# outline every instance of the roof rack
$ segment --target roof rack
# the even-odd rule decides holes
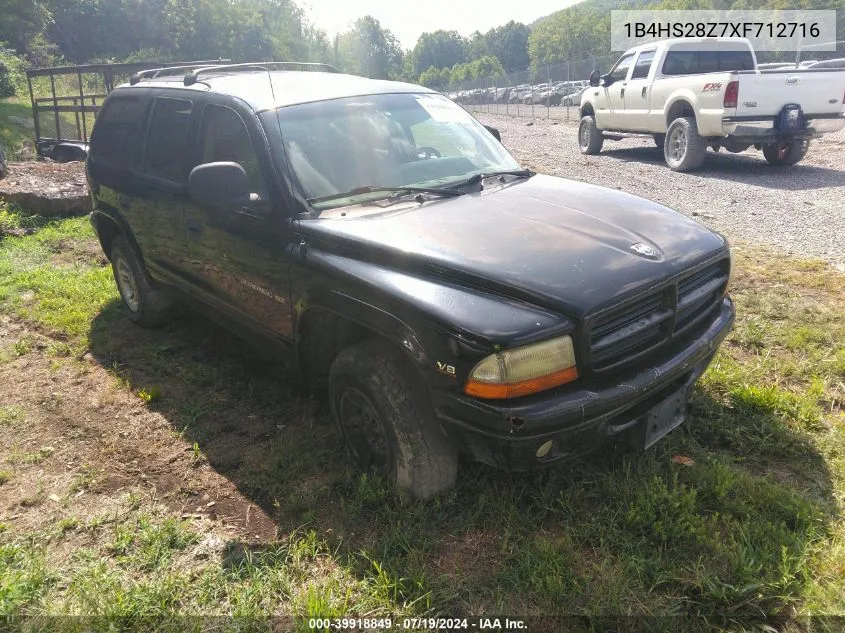
[[[160,67],[147,69],[134,73],[129,80],[130,85],[134,85],[145,79],[151,79],[163,75],[177,74],[183,71],[201,66],[205,67],[211,64],[219,64],[229,62],[232,60],[219,58],[216,60],[206,60],[186,62],[174,62],[173,64]]]
[[[186,87],[197,83],[200,73],[223,71],[229,72],[252,71],[260,70],[267,71],[274,69],[284,70],[288,69],[303,68],[307,70],[322,70],[334,73],[341,73],[337,68],[329,64],[310,62],[296,62],[287,61],[283,62],[260,62],[233,64],[222,64],[197,68],[186,73],[183,82]]]

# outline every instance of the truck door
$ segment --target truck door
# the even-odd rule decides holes
[[[635,53],[631,52],[622,56],[612,70],[608,73],[609,79],[602,88],[598,104],[599,108],[596,114],[598,127],[602,129],[617,130],[622,129],[623,121],[622,117],[624,110],[624,99],[629,71],[633,63]]]
[[[623,117],[622,115],[624,129],[631,131],[649,131],[649,117],[651,98],[651,69],[654,63],[656,49],[648,49],[640,52],[635,63],[630,77],[625,87]]]
[[[118,197],[124,216],[136,218],[138,226],[133,231],[147,266],[153,274],[177,285],[185,284],[186,250],[186,238],[183,226],[183,213],[186,200],[187,168],[190,132],[192,124],[193,102],[189,99],[160,96],[154,100],[147,130],[140,173],[136,174],[136,182],[140,187],[136,196],[126,195]]]
[[[196,150],[196,165],[224,161],[240,163],[248,175],[255,198],[245,206],[234,208],[213,207],[192,201],[186,203],[185,214],[192,287],[192,293],[230,317],[251,324],[252,328],[273,339],[284,341],[291,336],[291,319],[289,263],[285,255],[287,224],[278,203],[271,200],[272,193],[267,185],[272,176],[261,168],[257,147],[269,162],[258,126],[252,121],[251,129],[236,110],[226,105],[210,103],[203,108]]]

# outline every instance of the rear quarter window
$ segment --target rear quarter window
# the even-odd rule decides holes
[[[97,118],[91,141],[91,151],[92,159],[115,168],[129,168],[133,166],[143,127],[145,116],[145,104],[141,98],[133,96],[121,96],[111,98]]]

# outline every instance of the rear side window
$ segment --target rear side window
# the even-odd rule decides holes
[[[677,50],[668,52],[662,68],[663,75],[681,75],[744,70],[754,70],[753,58],[750,51],[705,51]]]
[[[144,157],[144,173],[175,182],[184,182],[186,178],[185,170],[188,147],[188,135],[192,105],[191,101],[162,97],[155,100],[147,135]]]
[[[655,56],[655,50],[642,52],[639,56],[634,67],[631,79],[646,78],[648,75]]]
[[[144,121],[144,103],[139,97],[120,97],[111,98],[97,118],[91,144],[92,159],[114,168],[129,169],[133,166]]]

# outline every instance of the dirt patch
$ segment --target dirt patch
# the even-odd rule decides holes
[[[90,516],[117,504],[119,499],[130,493],[153,498],[183,518],[212,523],[243,542],[275,540],[276,528],[274,521],[228,479],[217,472],[163,416],[134,393],[119,385],[115,377],[89,353],[81,362],[57,361],[46,353],[52,340],[8,317],[0,325],[0,345],[6,346],[25,337],[30,343],[28,352],[0,366],[0,401],[6,411],[15,412],[3,423],[4,444],[0,451],[0,469],[9,473],[8,481],[0,487],[0,520],[20,532],[43,529],[63,515]]]
[[[47,216],[57,216],[91,211],[91,200],[86,187],[85,165],[81,162],[57,163],[47,160],[39,160],[14,163],[9,163],[7,174],[0,179],[0,199],[15,204],[32,212]]]

